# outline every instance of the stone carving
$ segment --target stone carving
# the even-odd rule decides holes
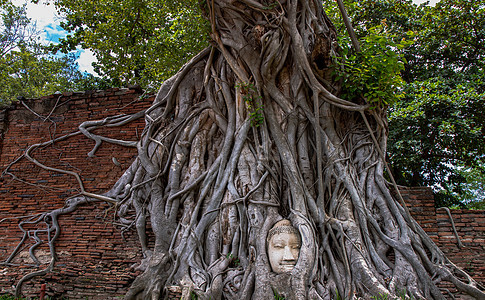
[[[281,273],[290,272],[296,264],[300,253],[301,241],[300,235],[297,229],[292,226],[289,220],[284,219],[275,224],[268,233],[267,240],[267,247],[269,262],[274,273]]]

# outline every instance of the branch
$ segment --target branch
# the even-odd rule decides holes
[[[341,12],[343,19],[345,25],[351,39],[353,45],[356,51],[357,52],[361,52],[360,45],[358,40],[355,34],[355,32],[352,25],[347,13],[346,9],[342,1],[343,0],[336,0],[338,4],[340,12]]]

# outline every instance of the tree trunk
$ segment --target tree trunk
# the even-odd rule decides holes
[[[112,190],[105,195],[117,201],[121,223],[136,227],[145,259],[139,265],[145,272],[136,279],[127,295],[126,299],[158,299],[166,295],[168,286],[179,285],[189,288],[201,299],[271,299],[281,297],[288,299],[350,299],[383,295],[421,299],[445,299],[437,283],[444,280],[454,283],[457,288],[479,299],[485,297],[475,282],[448,260],[396,199],[384,175],[386,166],[381,149],[386,149],[387,127],[385,111],[372,110],[364,103],[352,103],[339,98],[339,83],[332,79],[332,55],[339,55],[335,29],[324,13],[320,0],[282,0],[274,2],[262,0],[211,0],[203,5],[212,25],[213,46],[198,55],[162,86],[152,106],[145,114],[146,126],[138,146],[138,157]],[[278,274],[273,272],[268,261],[267,236],[272,226],[281,219],[289,219],[300,234],[301,246],[298,261],[290,272]],[[153,234],[156,243],[150,248],[147,242],[147,234]]]

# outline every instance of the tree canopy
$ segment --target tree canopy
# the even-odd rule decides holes
[[[477,183],[485,181],[485,171],[483,161],[485,157],[485,144],[483,138],[485,131],[485,75],[484,71],[485,53],[485,1],[456,1],[442,0],[434,7],[420,7],[419,19],[407,22],[414,24],[415,42],[405,53],[408,63],[403,78],[407,81],[405,97],[392,108],[390,114],[390,136],[389,151],[392,164],[399,182],[410,186],[421,185],[434,187],[438,205],[444,206],[469,204],[473,208],[484,198],[477,197],[470,203],[472,195],[484,194]]]
[[[107,87],[107,82],[90,74],[83,73],[79,70],[75,54],[71,52],[64,55],[54,55],[39,41],[40,33],[36,26],[26,15],[26,5],[15,6],[8,0],[2,0],[0,8],[1,21],[0,26],[0,87],[0,102],[7,104],[19,97],[32,98],[47,95],[59,91],[86,90]]]
[[[103,0],[99,1],[69,0],[53,0],[64,19],[61,26],[71,33],[66,38],[62,39],[60,44],[53,48],[65,51],[73,50],[79,45],[86,49],[91,49],[98,60],[95,64],[95,69],[99,74],[109,77],[115,85],[139,84],[147,88],[156,89],[162,81],[173,75],[186,61],[208,45],[208,29],[206,20],[202,16],[197,1],[170,1],[136,0],[119,1]]]
[[[485,132],[485,120],[483,108],[485,104],[485,76],[484,72],[485,52],[485,1],[456,1],[442,0],[433,7],[425,5],[418,6],[409,1],[367,1],[345,1],[358,36],[363,40],[367,40],[375,34],[375,28],[382,28],[380,37],[388,39],[387,45],[412,41],[404,47],[392,47],[397,52],[404,56],[405,62],[401,75],[405,84],[401,84],[397,93],[400,97],[397,102],[392,100],[389,113],[390,131],[388,150],[390,163],[399,184],[410,186],[431,186],[435,191],[438,206],[483,207],[483,183],[485,179],[484,159],[485,155],[483,136]],[[345,35],[343,25],[338,22],[338,14],[334,13],[334,20],[339,26],[341,35]]]

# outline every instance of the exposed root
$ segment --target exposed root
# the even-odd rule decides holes
[[[441,209],[445,210],[449,218],[450,222],[451,223],[453,232],[457,241],[457,244],[459,248],[464,248],[464,247],[463,243],[462,243],[457,231],[454,223],[453,218],[449,209],[450,208],[444,207],[439,208],[437,209]]]

